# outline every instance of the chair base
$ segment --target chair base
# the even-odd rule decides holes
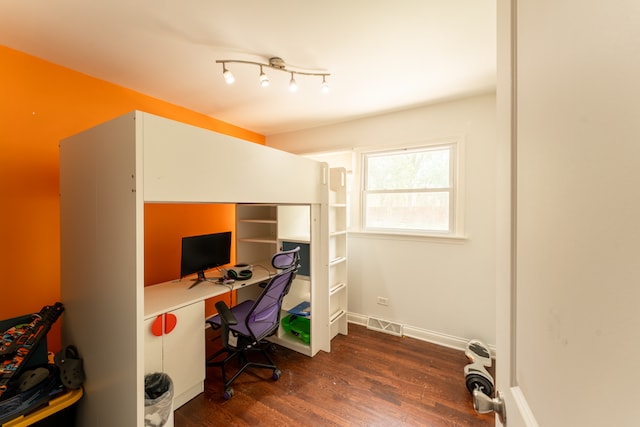
[[[268,341],[264,340],[257,344],[238,349],[222,348],[207,358],[206,367],[220,367],[221,369],[224,391],[223,398],[230,399],[233,395],[233,389],[229,386],[244,372],[250,368],[268,369],[273,371],[271,377],[274,381],[279,379],[281,372],[268,354],[268,348],[276,345]],[[235,359],[239,361],[240,366],[230,378],[228,378],[227,365]],[[249,353],[260,353],[266,362],[249,361]]]

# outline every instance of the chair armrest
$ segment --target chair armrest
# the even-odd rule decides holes
[[[222,324],[231,325],[236,325],[239,323],[235,317],[224,301],[219,301],[214,304],[217,310]]]

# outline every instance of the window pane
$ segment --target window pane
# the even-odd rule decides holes
[[[431,192],[429,193],[412,193],[370,194],[365,195],[366,201],[365,228],[376,228],[402,230],[441,231],[449,231],[449,192]]]
[[[450,184],[450,175],[449,171],[450,161],[450,147],[430,150],[401,152],[400,153],[367,156],[367,171],[366,184],[368,190],[393,189],[447,188]]]

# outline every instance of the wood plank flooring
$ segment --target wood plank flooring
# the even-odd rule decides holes
[[[277,381],[270,380],[271,370],[252,370],[241,375],[233,385],[236,394],[230,400],[224,401],[219,368],[208,367],[204,392],[174,412],[175,427],[244,426],[436,426],[494,426],[494,414],[479,415],[473,410],[471,398],[464,384],[463,368],[468,362],[463,352],[409,338],[402,338],[370,330],[358,325],[349,324],[349,336],[340,335],[333,339],[331,353],[319,352],[313,359],[279,346],[273,357],[283,376]],[[207,343],[207,352],[212,353],[220,341]],[[212,337],[215,332],[207,330],[208,337]]]

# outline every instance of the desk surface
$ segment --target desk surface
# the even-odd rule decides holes
[[[144,318],[147,319],[179,308],[193,303],[214,297],[251,285],[262,282],[268,279],[270,275],[275,274],[275,270],[267,271],[263,266],[270,266],[270,262],[255,263],[254,265],[252,278],[244,281],[235,281],[234,283],[225,285],[217,283],[213,278],[208,281],[203,282],[190,289],[194,282],[188,277],[181,280],[174,280],[154,285],[144,287]]]

